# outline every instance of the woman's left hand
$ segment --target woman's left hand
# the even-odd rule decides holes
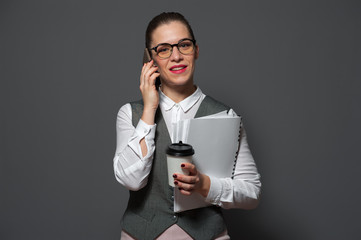
[[[194,164],[188,163],[182,163],[181,168],[189,171],[189,175],[188,176],[186,175],[177,173],[173,174],[174,182],[175,186],[179,189],[182,194],[186,195],[190,195],[194,192],[196,192],[200,193],[203,197],[207,197],[210,187],[210,180],[209,176],[206,175],[199,172]]]

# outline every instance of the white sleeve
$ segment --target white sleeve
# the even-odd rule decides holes
[[[253,209],[258,205],[260,194],[261,184],[260,179],[260,175],[257,170],[256,165],[248,145],[245,129],[242,126],[242,132],[235,170],[234,178],[215,178],[210,176],[211,183],[209,192],[206,201],[210,203],[226,209],[232,208]]]
[[[144,187],[147,183],[148,176],[151,170],[152,165],[153,155],[155,148],[154,140],[156,125],[148,125],[140,119],[136,127],[133,126],[132,121],[132,112],[131,105],[128,103],[121,107],[118,113],[116,123],[116,150],[113,162],[114,171],[117,181],[130,190],[136,191]],[[147,148],[147,155],[143,157],[140,145],[140,140],[144,138]]]

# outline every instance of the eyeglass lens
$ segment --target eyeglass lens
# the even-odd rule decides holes
[[[184,40],[180,42],[179,42],[177,46],[178,50],[183,54],[188,55],[186,54],[190,54],[193,52],[194,46],[193,42],[189,40]],[[157,55],[162,58],[167,58],[171,56],[173,49],[172,45],[168,44],[164,43],[166,44],[162,44],[157,47]]]

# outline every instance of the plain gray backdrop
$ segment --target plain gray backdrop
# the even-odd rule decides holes
[[[261,203],[255,211],[229,210],[224,211],[229,233],[233,239],[298,240],[361,239],[360,218],[361,116],[361,1],[133,1],[107,0],[18,1],[0,0],[1,149],[0,176],[0,240],[25,239],[120,239],[120,220],[128,199],[128,192],[114,178],[112,162],[115,149],[115,122],[117,112],[124,103],[141,98],[138,85],[144,44],[145,27],[152,17],[164,11],[179,11],[189,19],[200,47],[200,56],[197,62],[195,81],[204,92],[229,105],[244,118],[251,149],[262,177],[263,186]]]

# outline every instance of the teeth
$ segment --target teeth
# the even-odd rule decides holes
[[[180,70],[184,68],[185,67],[175,67],[177,68],[172,68],[172,70],[176,70],[174,71],[179,70]]]

